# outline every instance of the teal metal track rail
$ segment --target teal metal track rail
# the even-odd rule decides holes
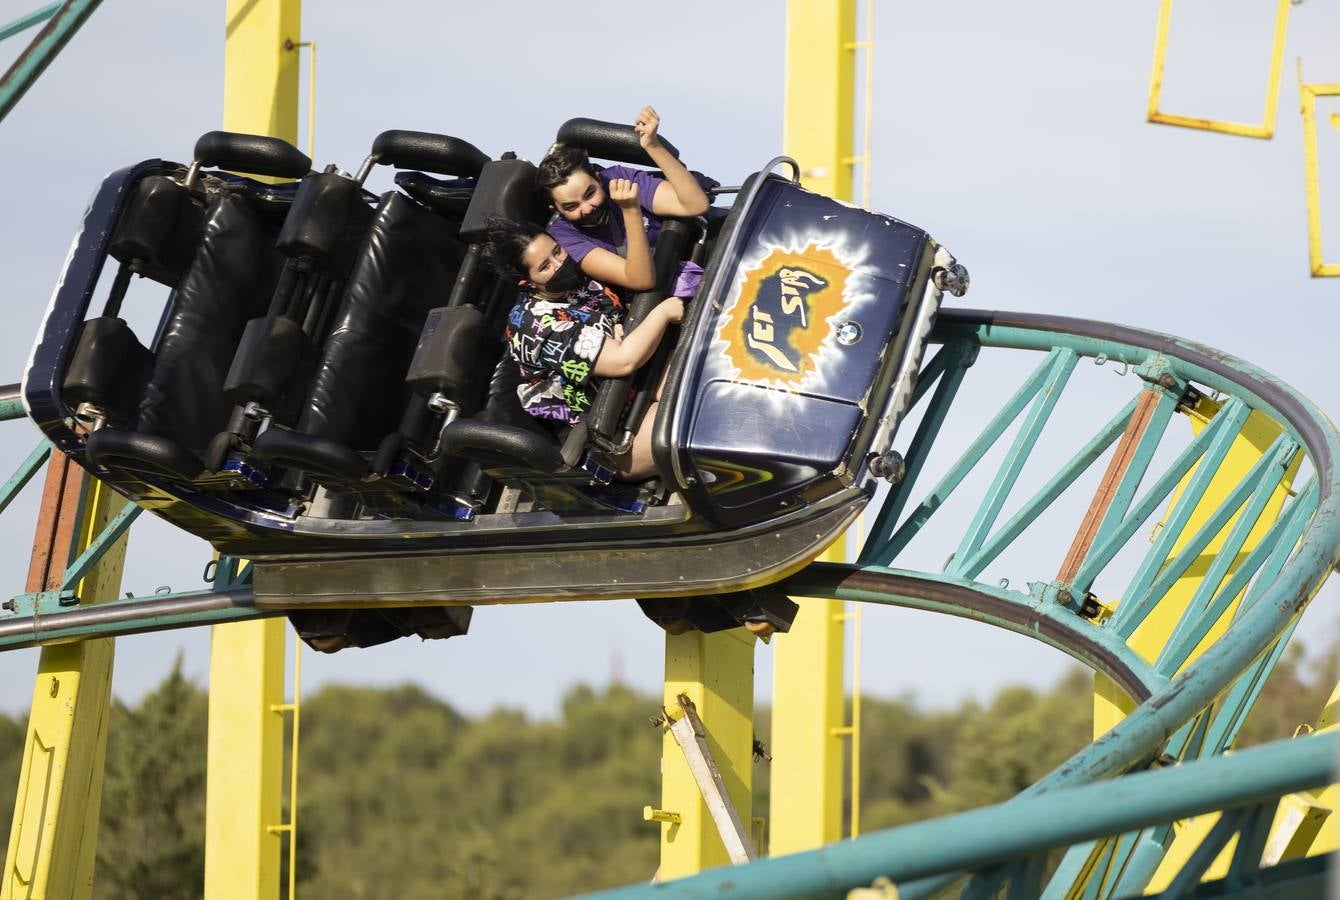
[[[12,649],[82,640],[217,624],[283,615],[283,610],[256,609],[250,586],[219,590],[156,594],[145,597],[131,597],[79,606],[69,610],[0,619],[0,649]],[[54,603],[43,603],[50,610]]]
[[[31,480],[50,455],[52,447],[44,438],[20,465],[13,475],[0,487],[0,512],[1,514]]]
[[[1093,627],[1088,621],[1055,603],[1040,603],[1029,595],[995,585],[986,585],[962,579],[913,571],[835,563],[815,563],[781,583],[787,594],[910,608],[979,621],[1032,638],[1060,650],[1090,668],[1109,677],[1138,702],[1149,697],[1166,685],[1168,679],[1107,630]]]
[[[698,875],[659,884],[641,885],[590,895],[608,900],[687,900],[713,898],[784,900],[843,897],[848,890],[885,878],[897,883],[914,882],[943,871],[978,870],[988,873],[989,888],[1006,888],[1010,897],[1037,897],[1042,870],[1036,861],[1053,849],[1218,810],[1227,812],[1215,838],[1221,849],[1233,835],[1240,836],[1230,875],[1245,885],[1257,877],[1264,838],[1279,797],[1330,783],[1340,748],[1340,734],[1317,734],[1177,767],[1161,769],[1103,782],[1077,786],[871,834],[816,850],[709,870]],[[1198,856],[1183,874],[1192,886],[1217,853]],[[997,896],[988,888],[981,896]]]
[[[65,2],[45,7],[4,26],[0,40],[46,19],[46,24],[0,79],[0,120],[4,119],[22,97],[98,7],[102,0],[65,0]]]
[[[21,397],[21,385],[17,384],[0,385],[0,422],[23,418],[25,413]]]
[[[1172,815],[1123,834],[1096,807],[1074,806],[1074,789],[1110,778],[1138,793],[1153,784],[1180,800],[1182,773],[1229,748],[1307,604],[1340,558],[1340,435],[1313,403],[1253,365],[1191,342],[1122,326],[1027,314],[944,311],[933,337],[944,345],[923,371],[915,402],[926,404],[916,431],[904,447],[906,473],[878,509],[857,566],[813,565],[782,584],[794,594],[920,608],[978,620],[1035,637],[1114,679],[1139,705],[1115,727],[1002,809],[1015,811],[1004,831],[1033,830],[1032,803],[1059,794],[1072,798],[1073,840],[1055,840],[1048,847],[1073,847],[1049,881],[1041,850],[1000,863],[985,853],[990,844],[953,829],[946,840],[974,862],[911,870],[901,848],[859,878],[835,880],[813,895],[830,897],[882,874],[896,881],[902,898],[930,897],[959,885],[963,897],[1118,896],[1140,893],[1161,860]],[[1107,452],[1133,417],[1144,393],[1154,401],[1095,533],[1068,580],[1043,573],[1023,590],[975,580]],[[1049,422],[1080,356],[1125,367],[1136,376],[1136,395],[1061,464],[1050,461],[1047,480],[998,528],[1009,495],[1034,451],[1071,426]],[[918,495],[917,482],[961,390],[972,383],[973,368],[999,349],[1038,351],[1042,359],[933,486]],[[1225,529],[1228,533],[1160,655],[1148,662],[1127,645],[1132,633],[1181,575]],[[1236,436],[1254,412],[1281,427],[1281,433],[1193,535],[1187,525]],[[937,512],[954,499],[970,501],[966,528],[940,573],[896,568]],[[783,896],[828,868],[832,857],[801,854],[770,870],[759,868],[760,895]],[[1305,453],[1312,471],[1250,553],[1241,551],[1298,452]],[[1222,406],[1199,435],[1180,439],[1169,426],[1173,417],[1200,394],[1219,396]],[[1016,429],[976,496],[956,497],[1012,426]],[[1238,597],[1242,598],[1224,635],[1189,665],[1190,655]],[[1181,763],[1153,782],[1130,774],[1156,760]],[[1158,510],[1168,507],[1162,526],[1146,550],[1139,539]],[[1113,563],[1127,547],[1140,553],[1132,574]],[[746,884],[738,868],[710,883],[719,887]],[[1255,821],[1244,814],[1223,827],[1235,834]],[[1113,616],[1100,616],[1102,595],[1113,598]],[[672,881],[658,895],[699,896],[675,893]]]
[[[212,583],[212,589],[174,593],[164,587],[150,596],[116,598],[86,604],[70,590],[131,525],[140,507],[129,506],[100,532],[86,551],[65,570],[61,588],[18,595],[5,605],[17,615],[0,619],[0,650],[12,649],[108,636],[117,636],[277,616],[283,611],[256,608],[251,587],[251,568],[232,557],[222,556],[206,565],[205,580]]]
[[[0,42],[51,18],[61,6],[62,2],[58,1],[21,16],[7,24],[0,27]]]

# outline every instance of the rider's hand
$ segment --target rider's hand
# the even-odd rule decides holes
[[[609,182],[608,193],[612,201],[623,210],[635,210],[639,209],[637,184],[629,179],[614,179]]]
[[[660,118],[654,109],[650,106],[644,106],[634,123],[634,128],[639,138],[640,144],[644,150],[650,150],[660,145],[658,133]]]
[[[668,297],[659,304],[658,308],[664,311],[669,324],[678,324],[682,321],[684,313],[684,304],[682,299],[677,297]]]

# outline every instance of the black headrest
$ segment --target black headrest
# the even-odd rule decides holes
[[[468,242],[482,239],[490,217],[496,216],[516,222],[538,222],[543,218],[544,208],[535,191],[536,166],[527,161],[513,158],[488,162],[482,171],[461,227],[461,237]]]
[[[477,177],[489,158],[485,153],[466,141],[446,135],[406,130],[388,130],[377,136],[372,147],[372,155],[376,157],[378,163],[401,169],[414,169],[440,174],[464,177]]]
[[[257,175],[296,179],[301,178],[311,170],[311,160],[294,146],[280,138],[222,131],[212,131],[200,136],[194,147],[194,160],[201,165]]]
[[[589,156],[611,161],[651,167],[656,165],[641,146],[633,126],[585,118],[575,118],[567,121],[559,128],[556,139],[558,143],[585,149]],[[662,137],[661,143],[674,157],[679,158],[678,150]]]
[[[445,216],[458,219],[465,215],[471,201],[476,183],[476,179],[458,179],[446,181],[415,171],[402,171],[396,173],[394,181],[403,191],[416,200]]]

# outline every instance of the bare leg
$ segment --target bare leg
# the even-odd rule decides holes
[[[642,481],[659,474],[656,468],[651,449],[652,432],[662,394],[669,370],[668,365],[662,373],[655,392],[655,399],[650,403],[642,420],[641,426],[634,438],[632,448],[616,461],[619,468],[618,475],[621,479],[632,481]]]
[[[647,479],[658,473],[652,456],[651,441],[654,422],[659,404],[659,400],[650,404],[643,419],[642,426],[634,437],[631,449],[617,460],[620,478],[630,481],[639,481]]]

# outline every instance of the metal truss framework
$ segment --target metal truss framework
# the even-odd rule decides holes
[[[794,594],[916,608],[987,622],[1049,643],[1111,679],[1136,702],[1129,716],[1019,797],[999,806],[870,835],[839,845],[658,886],[625,888],[608,896],[833,896],[883,877],[897,883],[901,898],[933,896],[959,886],[963,897],[1108,897],[1140,894],[1159,866],[1175,821],[1213,809],[1226,811],[1162,895],[1184,896],[1235,838],[1228,877],[1213,887],[1217,895],[1274,887],[1322,889],[1324,863],[1303,858],[1260,869],[1262,849],[1284,795],[1335,780],[1336,735],[1307,737],[1223,758],[1291,634],[1299,616],[1340,556],[1336,465],[1340,437],[1322,411],[1275,378],[1238,359],[1174,338],[1117,326],[1037,315],[964,311],[943,315],[935,337],[944,345],[923,371],[916,398],[928,404],[906,451],[906,475],[881,506],[857,566],[814,565],[785,582]],[[1057,579],[1018,590],[974,580],[1116,442],[1124,432],[1135,435],[1088,542]],[[1004,505],[1031,453],[1053,435],[1045,429],[1080,356],[1129,366],[1152,396],[1133,398],[999,528]],[[965,376],[984,347],[1040,351],[1044,359],[941,479],[913,503],[917,482]],[[1023,418],[956,550],[939,574],[887,568],[1019,418]],[[1278,432],[1256,461],[1192,529],[1193,516],[1232,445],[1253,414],[1266,416]],[[1149,661],[1129,640],[1176,581],[1209,550],[1218,547],[1161,650]],[[1172,415],[1203,390],[1223,395],[1211,420],[1160,472],[1150,471]],[[1120,601],[1103,602],[1092,592],[1116,556],[1176,490],[1175,501],[1124,590],[1104,584]],[[1314,473],[1306,486],[1287,489],[1301,452]],[[1263,515],[1281,488],[1292,498],[1271,516]],[[1059,868],[1044,882],[1049,853],[1064,849]],[[1141,427],[1129,428],[1145,406]]]
[[[933,339],[943,346],[925,367],[916,394],[922,417],[905,445],[906,474],[883,501],[857,565],[815,564],[784,583],[792,594],[923,609],[982,621],[1042,640],[1111,679],[1132,701],[1130,712],[1108,731],[1015,800],[995,807],[867,836],[840,845],[618,894],[696,896],[727,878],[739,896],[823,895],[889,876],[904,898],[931,896],[968,878],[964,896],[1107,896],[1139,894],[1159,867],[1173,820],[1211,810],[1227,810],[1169,889],[1191,885],[1235,835],[1234,884],[1317,878],[1310,862],[1288,861],[1258,872],[1260,843],[1282,795],[1328,783],[1337,738],[1320,734],[1216,760],[1231,744],[1304,609],[1340,557],[1339,434],[1315,404],[1249,363],[1176,338],[1102,323],[1030,314],[957,311],[943,313]],[[64,589],[17,596],[0,625],[0,649],[275,615],[252,605],[246,571],[223,559],[211,590],[87,604]],[[1137,393],[1002,523],[998,522],[1030,456],[1066,426],[1052,416],[1081,358],[1127,366],[1138,378]],[[1017,589],[976,579],[1115,445],[1119,445],[1084,540],[1071,549],[1056,579]],[[1040,363],[935,485],[917,494],[919,476],[936,447],[943,424],[979,353],[995,349],[1038,352]],[[1017,428],[953,553],[940,573],[890,568],[908,545],[1016,422]],[[1206,569],[1156,654],[1130,643],[1170,588],[1198,562]],[[1274,430],[1242,477],[1210,490],[1221,464],[1248,423],[1265,421]],[[1115,558],[1165,505],[1167,515],[1124,588],[1113,584]],[[66,571],[66,586],[129,526],[135,514],[127,511]],[[1205,426],[1180,448],[1168,429],[1175,412],[1208,409]],[[41,464],[48,449],[40,445],[0,491],[1,510]],[[1045,888],[1041,882],[1049,850],[1069,848]],[[0,392],[0,419],[23,416],[16,398]],[[1312,472],[1305,486],[1290,488],[1302,456]]]

